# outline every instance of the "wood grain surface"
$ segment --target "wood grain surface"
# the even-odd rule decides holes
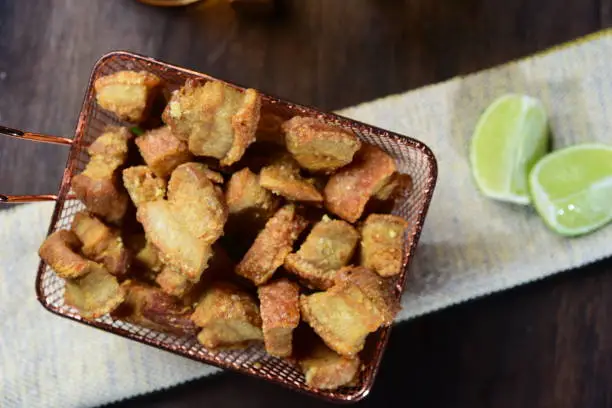
[[[109,50],[126,49],[162,59],[302,103],[332,110],[490,67],[606,27],[612,23],[612,0],[362,0],[340,1],[310,0],[281,1],[279,14],[269,20],[237,18],[231,10],[217,3],[173,10],[149,7],[132,0],[0,0],[0,123],[22,129],[71,137],[90,71],[97,58]],[[395,327],[374,391],[359,406],[399,405],[413,407],[612,407],[612,324],[612,261],[605,261],[592,266],[417,319]],[[119,403],[115,407],[238,407],[249,406],[298,408],[319,404],[314,400],[254,379],[228,373]],[[67,155],[65,148],[35,144],[0,138],[0,194],[51,193],[56,192]]]

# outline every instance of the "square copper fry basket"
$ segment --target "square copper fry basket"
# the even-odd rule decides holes
[[[383,328],[369,336],[365,349],[361,354],[363,366],[357,385],[332,391],[313,389],[307,386],[300,371],[293,363],[267,355],[262,345],[254,345],[244,350],[224,351],[209,350],[199,344],[194,337],[180,337],[137,326],[106,316],[92,320],[81,318],[75,310],[64,303],[64,283],[46,263],[41,261],[36,281],[37,298],[45,308],[58,315],[121,336],[201,362],[261,378],[310,395],[334,402],[355,402],[365,397],[373,385],[389,336],[390,328]],[[433,193],[437,177],[437,163],[430,149],[419,141],[342,117],[334,114],[321,112],[313,108],[284,101],[271,96],[263,95],[262,111],[267,111],[287,118],[297,115],[316,117],[351,130],[361,139],[378,146],[394,157],[400,172],[411,175],[413,182],[413,192],[395,203],[392,213],[405,217],[409,223],[403,260],[404,266],[402,273],[396,278],[395,295],[399,299],[407,277],[407,267],[414,253]],[[127,69],[149,71],[164,79],[170,91],[180,87],[186,79],[219,80],[203,74],[132,53],[119,51],[105,55],[95,65],[87,89],[73,140],[57,138],[53,141],[43,137],[38,140],[72,145],[48,233],[69,227],[75,214],[85,207],[70,195],[70,184],[72,176],[82,171],[89,160],[85,149],[103,130],[107,125],[126,125],[98,107],[94,97],[93,82],[100,76]],[[29,134],[28,140],[36,140],[37,135]],[[240,89],[245,88],[222,81],[230,86]],[[12,201],[8,196],[0,197],[5,201]]]

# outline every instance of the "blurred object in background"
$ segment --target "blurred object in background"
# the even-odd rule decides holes
[[[206,1],[204,0],[138,0],[139,2],[150,5],[155,6],[171,7],[178,6],[183,6],[199,2]]]
[[[274,11],[275,5],[275,0],[228,0],[233,9],[238,12],[246,14],[261,15],[265,15],[270,14]]]
[[[202,3],[205,7],[223,4],[229,4],[237,12],[245,14],[258,15],[266,15],[271,14],[274,10],[275,0],[137,0],[140,2],[145,4],[154,6],[171,7],[184,6],[197,3]]]

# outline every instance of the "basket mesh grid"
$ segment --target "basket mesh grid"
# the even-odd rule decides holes
[[[387,340],[389,329],[384,328],[369,336],[366,346],[361,355],[364,366],[357,386],[331,391],[311,389],[305,385],[303,376],[294,363],[267,355],[262,345],[254,345],[244,350],[214,351],[201,346],[194,337],[165,334],[106,316],[93,320],[81,319],[76,310],[64,304],[64,281],[45,263],[41,262],[37,279],[37,289],[40,301],[48,309],[55,313],[110,332],[196,360],[259,377],[329,400],[349,402],[361,399],[368,393],[373,383]],[[286,118],[297,115],[318,117],[326,121],[352,130],[364,141],[378,146],[390,154],[396,161],[399,172],[411,175],[413,182],[412,192],[396,202],[392,212],[405,218],[409,223],[404,254],[404,266],[408,264],[416,246],[433,191],[437,175],[435,158],[429,149],[420,142],[335,115],[321,112],[311,108],[282,101],[273,97],[264,95],[262,109]],[[125,52],[116,52],[104,56],[94,68],[78,122],[74,143],[70,153],[58,200],[49,232],[69,228],[75,214],[85,208],[79,201],[67,198],[71,177],[84,169],[88,161],[87,148],[103,131],[107,125],[126,125],[100,109],[95,102],[92,86],[94,80],[100,76],[127,69],[149,71],[164,79],[170,90],[180,87],[187,78],[210,80],[214,78],[148,58]],[[396,281],[395,291],[398,299],[406,280],[407,266]],[[228,85],[243,89],[233,84]]]

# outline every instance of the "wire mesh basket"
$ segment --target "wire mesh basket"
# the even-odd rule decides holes
[[[361,356],[363,367],[356,385],[331,391],[310,388],[305,383],[302,373],[294,363],[267,355],[262,345],[255,345],[243,350],[219,351],[206,349],[192,336],[178,336],[159,332],[105,316],[91,320],[83,318],[72,308],[64,303],[64,282],[44,261],[40,262],[36,282],[37,298],[46,309],[63,317],[198,361],[261,378],[324,399],[337,402],[355,402],[366,396],[372,387],[390,332],[390,327],[382,328],[370,335]],[[0,133],[29,140],[67,145],[71,146],[63,178],[57,195],[35,196],[12,196],[0,195],[0,201],[13,202],[57,200],[48,232],[70,227],[74,215],[85,207],[70,192],[71,178],[85,168],[88,161],[86,149],[103,131],[107,125],[126,125],[98,107],[95,101],[93,83],[98,77],[122,70],[145,70],[162,78],[170,90],[177,89],[189,78],[204,80],[220,80],[209,76],[150,58],[126,52],[113,52],[102,57],[94,66],[79,117],[74,139],[59,138],[0,127]],[[410,174],[413,182],[412,192],[395,203],[392,212],[405,218],[409,223],[404,252],[402,273],[395,279],[394,294],[399,300],[407,277],[407,267],[414,253],[432,196],[437,177],[437,167],[435,157],[429,148],[419,141],[329,113],[325,113],[309,107],[292,103],[262,94],[262,110],[286,118],[298,115],[314,117],[351,130],[362,140],[380,147],[394,158],[401,173]],[[235,88],[245,89],[237,85],[220,81]]]

